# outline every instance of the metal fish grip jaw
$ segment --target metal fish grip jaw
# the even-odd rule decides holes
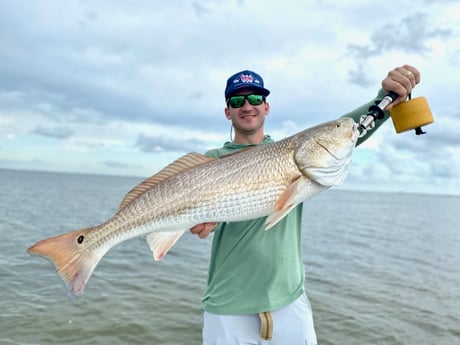
[[[424,97],[418,97],[411,100],[411,94],[409,94],[408,100],[393,107],[390,111],[390,113],[396,133],[400,133],[408,130],[415,129],[415,135],[425,134],[421,127],[433,122],[433,118],[430,109],[426,100]],[[375,120],[381,120],[384,116],[384,109],[400,96],[393,92],[389,92],[379,103],[370,107],[368,113],[361,116],[359,124],[360,133],[359,137],[362,137],[366,135],[368,131],[375,127]]]

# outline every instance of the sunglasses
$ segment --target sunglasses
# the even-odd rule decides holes
[[[253,106],[257,106],[261,104],[265,101],[265,97],[261,95],[251,94],[247,95],[245,95],[233,96],[227,99],[227,105],[231,106],[233,108],[239,108],[243,106],[245,102],[246,98],[247,99],[249,104]]]

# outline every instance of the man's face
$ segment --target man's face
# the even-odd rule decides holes
[[[264,101],[259,105],[251,105],[246,98],[243,105],[238,108],[233,107],[228,103],[225,111],[226,117],[231,120],[236,132],[242,135],[253,135],[259,131],[263,131],[263,126],[265,117],[269,112],[269,106],[268,102]],[[245,96],[253,94],[258,95],[257,91],[249,89],[243,89],[231,95],[234,96]]]

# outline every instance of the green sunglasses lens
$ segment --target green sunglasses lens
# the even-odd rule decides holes
[[[256,106],[262,104],[264,100],[264,96],[260,95],[249,94],[251,95],[246,95],[236,96],[230,97],[228,102],[231,107],[234,108],[239,108],[243,106],[245,101],[245,99],[247,99],[250,105]]]
[[[252,95],[248,95],[247,98],[250,105],[254,105],[253,106],[262,104],[263,100],[263,96],[259,95],[250,94]]]
[[[234,97],[230,97],[229,102],[230,106],[233,108],[239,108],[243,106],[245,101],[245,96],[232,96]]]

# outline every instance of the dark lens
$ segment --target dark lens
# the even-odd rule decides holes
[[[258,95],[250,94],[252,95],[248,95],[247,98],[250,105],[256,106],[262,104],[264,99],[262,95]]]
[[[234,96],[229,98],[229,103],[232,108],[239,108],[243,106],[245,101],[245,96]]]
[[[249,104],[253,106],[257,106],[263,103],[264,100],[264,96],[260,95],[251,94],[249,95],[234,96],[229,98],[228,103],[232,108],[239,108],[243,106],[246,98],[248,100]]]

